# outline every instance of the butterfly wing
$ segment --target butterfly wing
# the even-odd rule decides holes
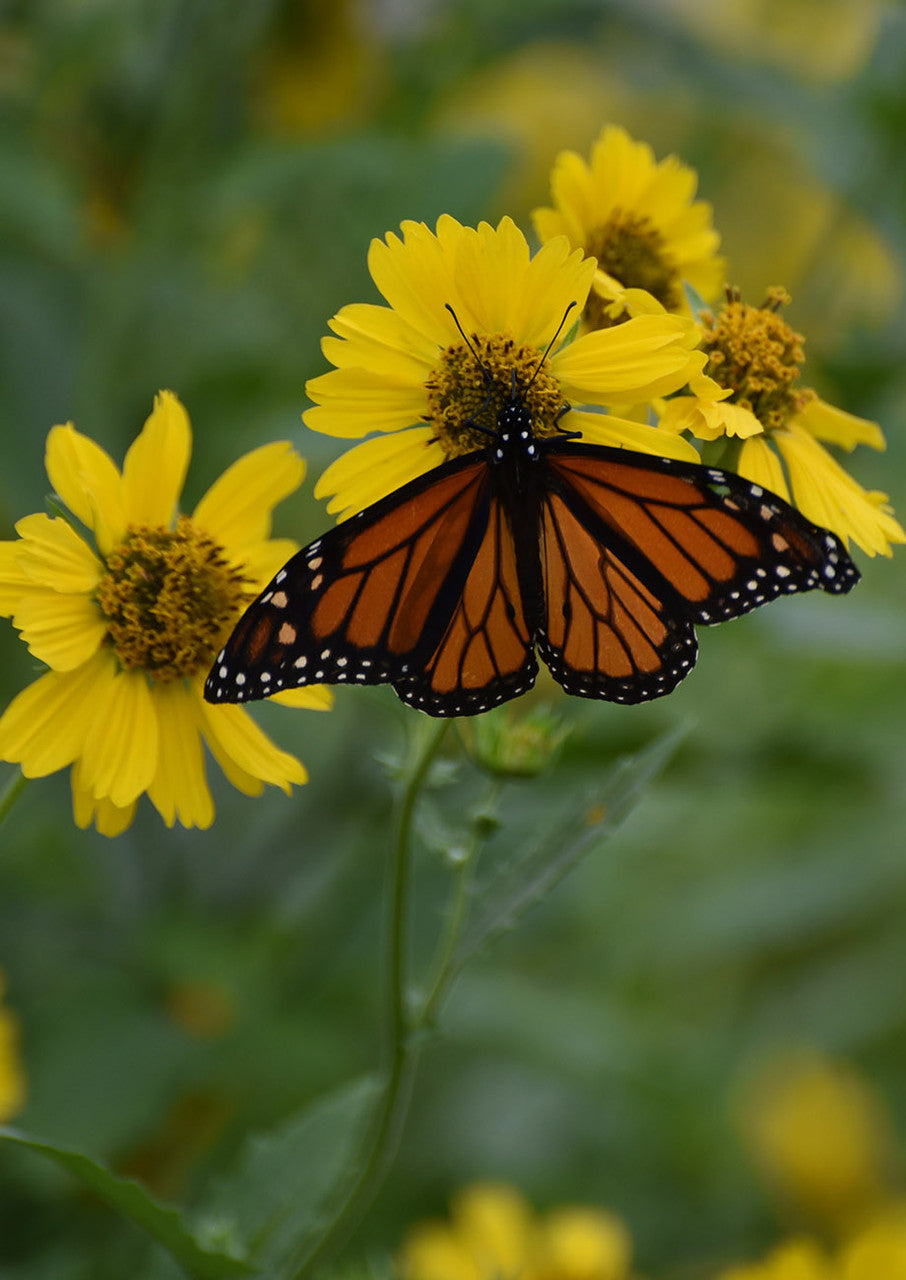
[[[557,493],[547,493],[542,502],[541,529],[542,564],[545,592],[545,621],[538,639],[539,651],[554,677],[568,693],[619,702],[637,702],[669,693],[695,663],[698,645],[691,622],[674,610],[659,583],[650,584],[644,566],[615,546],[606,546],[586,514]]]
[[[312,683],[381,683],[401,679],[431,656],[448,629],[473,561],[484,543],[489,516],[487,464],[482,452],[447,463],[417,479],[333,529],[299,552],[283,567],[241,617],[205,682],[205,699],[214,702],[241,702]]]
[[[532,631],[526,619],[513,536],[499,496],[492,497],[485,531],[444,634],[424,664],[393,684],[402,700],[435,716],[477,714],[527,691],[534,683],[538,668],[534,650]]]
[[[859,574],[837,537],[811,523],[781,499],[734,474],[706,467],[565,440],[554,440],[544,450],[544,491],[541,521],[542,562],[546,595],[546,618],[538,649],[557,680],[571,693],[623,702],[639,702],[671,691],[693,667],[697,650],[692,624],[713,624],[742,614],[778,596],[820,588],[833,593],[847,592],[859,580]]]

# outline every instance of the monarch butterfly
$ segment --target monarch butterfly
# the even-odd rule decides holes
[[[489,438],[487,446],[443,463],[326,533],[292,557],[241,617],[205,682],[207,701],[243,702],[312,683],[391,684],[403,701],[435,716],[474,715],[526,692],[536,680],[538,654],[568,694],[634,704],[667,694],[689,673],[698,655],[694,624],[712,625],[738,616],[781,595],[819,588],[836,595],[850,591],[861,575],[835,535],[813,524],[776,495],[724,470],[579,441],[562,427],[554,437],[536,438],[525,397],[532,380],[519,389],[515,374],[492,428],[472,417],[468,423]],[[484,374],[490,405],[490,375],[460,328]]]

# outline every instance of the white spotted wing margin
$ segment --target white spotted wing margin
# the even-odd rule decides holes
[[[542,562],[545,584],[545,622],[538,640],[539,653],[568,693],[626,703],[641,702],[670,692],[691,670],[698,652],[692,624],[711,625],[737,617],[782,595],[819,589],[835,594],[848,592],[861,576],[837,536],[811,522],[777,496],[735,474],[708,467],[569,441],[552,441],[545,451],[541,531]]]
[[[376,684],[405,680],[409,673],[423,670],[449,624],[486,531],[489,517],[488,474],[486,450],[448,462],[406,485],[315,540],[289,560],[242,616],[213,664],[204,687],[207,702],[242,702],[265,698],[280,691],[320,683]]]

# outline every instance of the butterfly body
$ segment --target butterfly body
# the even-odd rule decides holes
[[[292,558],[241,618],[205,683],[208,701],[241,702],[312,683],[391,684],[404,701],[435,716],[475,714],[523,693],[536,681],[539,654],[557,681],[571,694],[627,704],[668,694],[689,672],[697,655],[694,625],[709,625],[735,617],[783,594],[820,588],[836,594],[850,590],[860,576],[836,536],[808,521],[783,500],[729,472],[579,441],[569,433],[536,438],[524,400],[515,387],[500,409],[487,446],[442,464],[329,531]]]

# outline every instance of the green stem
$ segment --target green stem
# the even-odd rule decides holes
[[[368,1147],[358,1173],[322,1234],[303,1256],[293,1261],[285,1274],[286,1280],[296,1280],[312,1272],[340,1247],[371,1204],[393,1157],[405,1115],[418,1058],[418,1048],[406,1007],[407,973],[407,948],[410,854],[413,823],[418,798],[450,722],[445,720],[436,727],[422,747],[403,792],[395,841],[391,854],[388,901],[388,957],[386,999],[386,1050],[387,1062],[384,1087],[371,1125]]]
[[[24,790],[29,780],[21,771],[13,778],[0,797],[0,826],[5,821],[17,800]]]
[[[454,973],[457,944],[467,914],[471,871],[477,854],[485,838],[479,823],[475,821],[467,849],[455,868],[456,876],[444,937],[440,946],[434,970],[435,976],[424,999],[417,1023],[418,1030],[433,1027],[436,1023],[440,1007]],[[495,779],[484,807],[485,813],[495,806],[503,785]]]

